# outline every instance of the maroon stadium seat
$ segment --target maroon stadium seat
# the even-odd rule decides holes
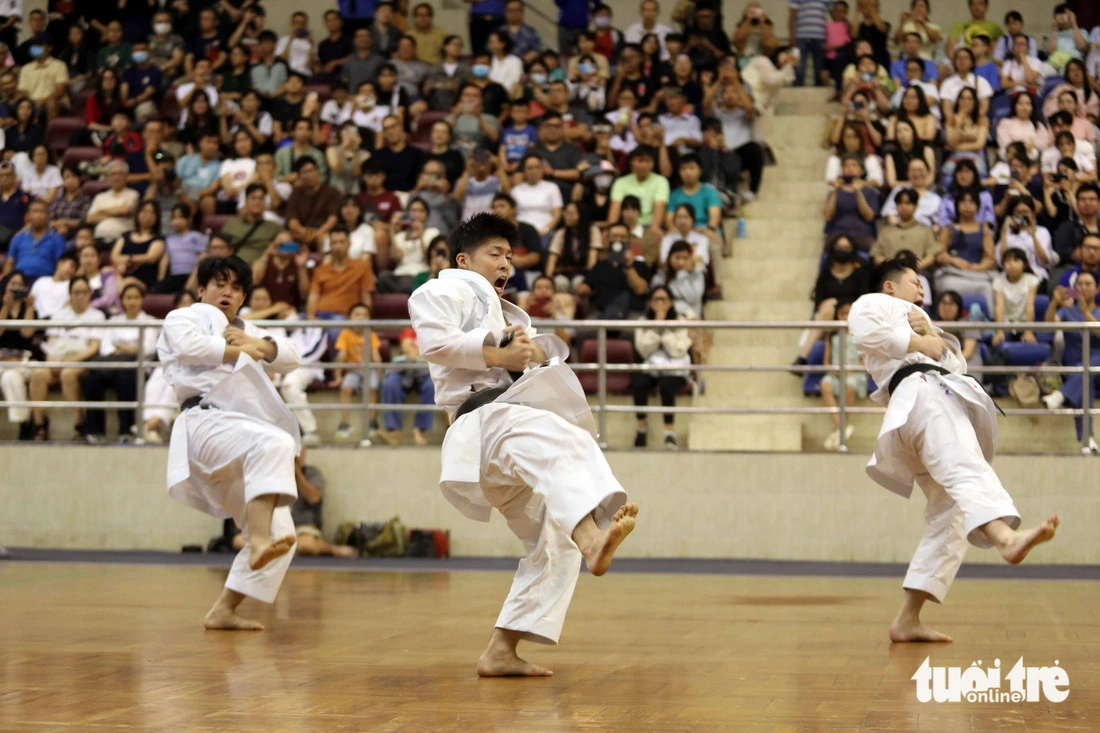
[[[62,166],[77,168],[81,162],[92,162],[97,161],[103,156],[103,152],[100,148],[92,146],[76,146],[74,147],[67,147],[64,151],[61,161]]]
[[[410,318],[408,307],[409,295],[401,293],[376,294],[372,298],[372,319],[379,320],[406,320]],[[397,342],[403,329],[380,329],[378,333],[380,339]]]
[[[110,188],[108,182],[104,180],[88,180],[82,186],[82,191],[90,197],[94,198],[97,194]]]
[[[426,143],[430,141],[430,135],[431,127],[438,121],[446,119],[448,113],[444,111],[429,110],[424,112],[418,120],[416,128],[410,138],[410,142],[415,143]]]
[[[306,84],[303,91],[308,95],[309,93],[314,92],[318,94],[319,100],[322,104],[330,99],[332,95],[332,90],[330,84]]]
[[[203,216],[202,225],[203,230],[209,230],[213,233],[219,233],[227,222],[235,217],[233,215],[214,214]]]
[[[48,148],[57,156],[68,146],[73,134],[87,127],[85,117],[67,116],[61,116],[50,120],[47,126],[45,137],[45,142]]]
[[[143,308],[144,312],[157,319],[162,319],[173,309],[174,305],[175,295],[170,293],[166,294],[158,294],[154,293],[144,295]]]
[[[629,339],[607,338],[607,364],[623,364],[636,363],[633,344]],[[625,393],[631,390],[631,373],[618,371],[613,372],[609,371],[607,375],[607,391],[613,393]],[[598,340],[594,337],[585,340],[581,349],[580,363],[598,363]],[[583,371],[578,373],[578,377],[586,393],[594,393],[598,391],[598,371]]]

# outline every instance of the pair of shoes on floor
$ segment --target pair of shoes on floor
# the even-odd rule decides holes
[[[335,438],[342,441],[347,440],[351,437],[351,429],[349,424],[345,422],[341,422],[338,426],[337,430],[335,433]]]
[[[634,447],[639,449],[648,447],[648,431],[644,430],[638,430],[635,435]],[[670,431],[665,431],[663,442],[665,448],[669,450],[678,450],[679,446],[674,433]]]
[[[830,451],[837,451],[840,446],[840,434],[839,430],[834,430],[825,440],[823,444],[824,449]],[[845,443],[849,442],[854,432],[854,426],[848,425],[845,430]]]
[[[1100,448],[1095,439],[1096,438],[1090,437],[1087,447],[1083,447],[1081,450],[1082,454],[1087,455],[1094,455],[1100,453]]]

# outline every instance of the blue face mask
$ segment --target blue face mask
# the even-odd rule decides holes
[[[132,54],[132,60],[138,64],[142,64],[148,61],[149,57],[148,52],[142,51],[134,51]]]
[[[594,73],[596,70],[596,65],[589,63],[585,62],[578,65],[580,73],[587,74]]]
[[[45,51],[44,46],[38,45],[34,45],[29,49],[29,53],[32,59],[38,59],[43,56]]]
[[[475,64],[472,69],[473,75],[477,78],[481,79],[489,77],[490,72],[490,68],[488,65],[480,64]]]
[[[540,86],[546,84],[547,80],[547,74],[543,73],[532,73],[531,76],[531,81],[535,84]]]

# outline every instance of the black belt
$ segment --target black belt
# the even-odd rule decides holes
[[[493,402],[507,391],[508,387],[500,387],[482,390],[471,395],[458,409],[455,416],[455,420],[465,415]]]
[[[205,406],[200,404],[203,397],[202,395],[197,395],[187,399],[181,404],[180,411],[182,412],[194,407],[198,406],[204,409],[210,409],[210,406]]]
[[[888,392],[891,396],[904,379],[916,373],[924,373],[933,372],[945,375],[951,374],[951,372],[944,368],[939,366],[923,362],[918,362],[904,366],[895,372],[889,383]]]

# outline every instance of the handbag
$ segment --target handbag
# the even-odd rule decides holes
[[[1021,407],[1030,409],[1039,407],[1040,403],[1040,388],[1038,382],[1033,375],[1021,374],[1015,377],[1009,384],[1008,388],[1009,394],[1019,402]]]

